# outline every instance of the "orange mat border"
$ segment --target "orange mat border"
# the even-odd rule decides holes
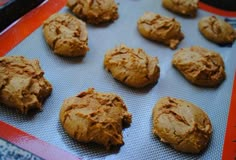
[[[0,138],[3,138],[4,140],[9,142],[15,145],[20,148],[30,152],[46,160],[54,159],[57,160],[80,160],[80,159],[73,155],[53,145],[39,139],[8,124],[2,121],[0,121],[1,130],[0,131]]]
[[[231,102],[229,110],[228,121],[225,136],[224,146],[222,156],[222,160],[235,160],[236,158],[236,120],[235,116],[236,112],[236,72],[234,78],[234,83],[231,98]]]
[[[58,11],[63,7],[66,5],[66,0],[55,0],[48,0],[42,4],[29,12],[23,16],[20,20],[10,27],[10,28],[0,35],[0,45],[1,43],[0,52],[0,56],[3,56],[12,49],[19,43],[35,30],[41,25],[43,21],[49,17],[52,14]]]
[[[5,47],[0,47],[0,56],[3,56],[13,48],[31,33],[41,25],[43,21],[49,17],[52,14],[60,10],[66,4],[67,0],[57,0],[56,4],[53,0],[48,0],[47,2],[40,6],[34,9],[30,12],[25,15],[15,24],[8,30],[3,33],[0,37],[0,44]],[[204,10],[210,12],[223,16],[232,17],[236,17],[236,12],[230,11],[225,11],[208,5],[202,2],[199,2],[199,7]],[[33,19],[31,18],[34,17]]]
[[[23,40],[36,29],[41,25],[43,21],[49,17],[52,14],[58,11],[65,6],[67,0],[57,0],[56,2],[53,0],[48,0],[47,2],[36,8],[31,11],[25,15],[15,24],[11,28],[7,30],[2,34],[0,36],[0,43],[2,47],[0,47],[0,56],[3,56]],[[229,110],[229,113],[227,125],[223,150],[222,157],[223,160],[236,160],[236,118],[232,115],[236,113],[236,73],[235,73],[233,89],[232,88],[231,102]],[[223,16],[232,17],[236,17],[236,12],[225,11],[223,10],[212,7],[202,2],[199,2],[199,7],[204,10],[210,12]]]

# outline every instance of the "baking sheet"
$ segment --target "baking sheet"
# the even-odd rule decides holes
[[[29,133],[45,141],[55,145],[83,159],[221,159],[232,88],[234,75],[236,67],[235,56],[236,45],[230,46],[219,46],[208,41],[198,32],[197,24],[200,17],[211,15],[210,13],[199,10],[197,17],[193,19],[180,17],[162,8],[161,1],[150,0],[148,1],[132,0],[128,1],[116,0],[119,4],[119,19],[110,25],[95,27],[97,26],[87,25],[89,37],[89,51],[85,57],[81,58],[66,58],[57,56],[53,53],[45,42],[42,33],[42,27],[39,28],[6,55],[23,55],[28,58],[33,59],[39,59],[42,68],[45,72],[45,77],[53,84],[53,91],[51,96],[47,100],[44,105],[43,111],[33,115],[23,115],[17,114],[14,110],[3,107],[0,108],[0,119]],[[125,144],[118,149],[114,149],[108,152],[103,147],[93,144],[82,144],[75,141],[68,136],[63,130],[59,121],[59,113],[63,100],[80,92],[85,90],[90,87],[94,87],[97,91],[106,92],[114,92],[122,97],[133,117],[131,126],[123,130],[123,135]],[[136,24],[138,19],[146,11],[150,11],[171,17],[175,17],[182,25],[182,31],[186,38],[181,42],[178,48],[187,47],[194,45],[198,45],[220,53],[224,60],[227,76],[226,80],[217,88],[203,88],[194,86],[184,79],[182,75],[172,67],[171,60],[176,50],[172,50],[165,46],[148,40],[144,38],[138,33]],[[178,152],[161,142],[152,133],[152,123],[151,118],[152,110],[157,100],[164,96],[170,96],[187,100],[201,107],[210,117],[213,127],[213,134],[212,139],[206,151],[199,155],[186,154]],[[137,48],[143,48],[148,54],[159,58],[161,73],[159,81],[155,86],[138,89],[134,89],[126,86],[113,79],[110,73],[104,70],[103,63],[104,54],[107,50],[121,44],[125,44],[130,47]],[[65,6],[60,12],[70,12]]]

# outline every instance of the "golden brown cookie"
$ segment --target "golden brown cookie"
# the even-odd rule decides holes
[[[113,0],[68,0],[67,3],[67,5],[74,14],[78,17],[91,24],[97,24],[115,21],[119,17],[118,12],[118,7],[115,1]]]
[[[138,30],[142,36],[143,36],[148,39],[153,40],[157,42],[162,43],[168,46],[172,49],[175,49],[184,37],[183,33],[181,31],[181,26],[179,22],[178,22],[173,18],[171,18],[159,15],[152,12],[147,12],[142,16],[140,17],[137,23]]]
[[[218,85],[225,79],[226,75],[224,68],[224,63],[222,57],[217,53],[213,51],[197,46],[193,46],[189,48],[183,48],[176,52],[173,57],[172,62],[172,63],[184,76],[187,80],[196,85],[202,86],[205,87],[214,87]]]
[[[27,114],[29,110],[34,109],[42,109],[42,105],[45,99],[51,94],[52,88],[51,84],[43,77],[44,73],[40,67],[38,60],[29,60],[21,56],[6,56],[4,57],[0,57],[0,103],[1,103],[9,107],[15,108],[22,112],[22,113]]]
[[[116,79],[129,86],[137,88],[143,87],[150,84],[155,84],[158,80],[160,74],[160,70],[157,57],[152,57],[145,53],[145,51],[139,48],[136,49],[130,48],[124,45],[120,45],[120,46],[106,52],[104,59],[104,65],[107,70],[111,72],[112,76]]]
[[[204,17],[199,21],[198,26],[200,33],[207,39],[215,43],[220,44],[225,44],[234,42],[234,41],[236,38],[236,32],[232,26],[228,23],[214,16],[210,16],[208,17]]]
[[[54,53],[63,56],[71,57],[80,56],[84,56],[89,49],[88,46],[88,35],[85,23],[70,14],[60,14],[58,13],[51,16],[44,22],[43,27],[43,33],[46,41],[52,49]]]
[[[162,5],[167,9],[175,13],[177,13],[181,15],[193,17],[195,17],[198,9],[198,4],[199,0],[162,0]]]
[[[122,145],[123,143],[122,129],[124,124],[129,125],[131,122],[132,116],[127,110],[126,106],[122,99],[118,95],[111,93],[105,93],[97,92],[92,88],[90,88],[86,91],[82,92],[76,96],[66,99],[63,104],[61,108],[60,115],[60,121],[63,127],[68,134],[72,137],[80,142],[88,143],[89,142],[93,142],[104,145],[108,149],[112,146]]]
[[[195,105],[191,103],[184,100],[168,97],[163,97],[158,101],[153,109],[153,133],[160,138],[161,141],[169,144],[178,151],[190,153],[198,153],[206,148],[210,140],[212,133],[212,126],[209,118],[205,112],[201,109]]]

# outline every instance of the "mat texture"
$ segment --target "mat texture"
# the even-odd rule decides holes
[[[119,19],[113,23],[105,26],[96,27],[91,25],[87,25],[89,37],[88,41],[90,50],[84,58],[65,58],[57,56],[53,53],[45,41],[42,32],[42,27],[39,28],[6,55],[23,55],[28,58],[33,59],[39,59],[42,68],[45,72],[45,77],[53,84],[53,92],[44,105],[43,111],[34,115],[28,116],[17,114],[14,110],[1,106],[0,109],[0,119],[29,133],[45,141],[55,145],[83,159],[158,159],[221,159],[229,107],[230,103],[233,80],[236,67],[235,58],[236,43],[232,46],[219,46],[208,41],[199,33],[197,25],[200,18],[211,14],[207,12],[199,10],[197,17],[193,19],[181,17],[166,10],[161,6],[161,1],[149,0],[151,1],[129,0],[131,1],[117,0],[119,4]],[[97,91],[106,92],[114,92],[122,97],[133,116],[133,120],[131,126],[123,130],[123,135],[125,144],[118,149],[114,149],[108,152],[99,145],[78,143],[69,137],[63,130],[59,120],[59,113],[63,100],[80,92],[86,90],[90,87],[94,87]],[[137,20],[146,11],[150,11],[171,17],[175,17],[181,24],[185,37],[177,49],[194,45],[198,45],[220,53],[224,60],[227,76],[226,80],[217,88],[203,88],[192,85],[170,64],[175,51],[163,45],[148,40],[142,37],[137,30]],[[186,154],[178,152],[162,142],[152,134],[152,123],[151,119],[152,109],[159,98],[164,96],[170,96],[187,100],[201,107],[210,117],[213,127],[213,134],[212,139],[206,151],[199,155]],[[159,57],[161,72],[159,81],[156,85],[142,89],[133,89],[122,84],[115,80],[108,72],[104,70],[103,61],[105,52],[109,49],[121,44],[125,44],[130,47],[144,49],[148,54]],[[65,6],[60,12],[70,12]]]

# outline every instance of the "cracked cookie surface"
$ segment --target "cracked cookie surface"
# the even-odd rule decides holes
[[[160,70],[157,57],[152,57],[145,53],[145,51],[139,48],[136,49],[130,48],[125,45],[121,45],[119,46],[106,52],[104,59],[104,63],[105,69],[111,72],[112,76],[116,79],[125,84],[132,87],[138,88],[146,86],[150,84],[155,84],[158,80],[160,74]]]
[[[153,131],[154,135],[158,136],[162,142],[170,144],[173,148],[179,151],[189,153],[198,153],[205,149],[208,144],[212,134],[212,126],[209,118],[205,112],[201,109],[195,105],[191,103],[184,100],[168,97],[163,97],[157,102],[153,109]]]
[[[173,18],[171,18],[159,15],[152,12],[145,12],[143,16],[140,17],[137,23],[138,30],[141,35],[146,38],[160,43],[164,44],[168,46],[172,49],[176,49],[178,45],[184,37],[183,33],[181,31],[181,27],[180,23]]]
[[[86,27],[86,25],[83,21],[78,19],[70,14],[66,13],[67,14],[60,14],[58,13],[51,16],[44,22],[43,27],[43,32],[45,39],[48,44],[52,49],[55,54],[63,56],[72,57],[80,56],[84,56],[89,49],[88,46],[88,35]]]
[[[44,100],[51,94],[52,88],[51,84],[43,77],[44,73],[41,68],[38,60],[29,60],[21,56],[7,56],[3,57],[0,57],[0,103],[1,103],[9,107],[15,108],[24,114],[27,114],[29,110],[33,109],[37,109],[41,110]]]
[[[213,42],[218,44],[222,44],[233,43],[236,38],[236,32],[232,26],[228,23],[214,16],[211,16],[207,17],[203,17],[203,18],[199,20],[198,27],[201,34],[207,39]]]
[[[199,0],[162,0],[162,5],[167,9],[175,13],[176,13],[186,16],[195,17],[198,9],[198,4]]]
[[[176,52],[173,57],[172,62],[172,63],[184,76],[187,80],[196,85],[206,87],[214,87],[219,85],[226,77],[226,75],[224,67],[224,62],[221,56],[217,53],[213,51],[197,46],[193,46],[189,48],[183,48]]]
[[[63,127],[68,134],[72,137],[80,142],[88,143],[89,142],[93,142],[104,145],[108,149],[112,146],[118,146],[124,144],[123,140],[122,131],[124,125],[129,125],[131,122],[132,116],[127,110],[127,108],[123,100],[117,95],[113,93],[105,93],[97,92],[92,88],[90,88],[86,91],[82,92],[76,96],[68,98],[64,101],[60,111],[60,121]]]
[[[67,5],[74,14],[78,17],[91,24],[98,24],[115,21],[119,17],[118,12],[118,7],[115,1],[113,0],[68,0],[67,3]]]

